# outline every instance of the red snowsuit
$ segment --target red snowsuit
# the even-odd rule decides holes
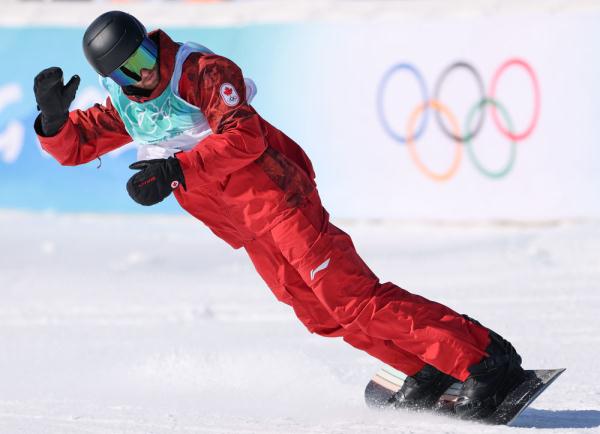
[[[243,98],[233,107],[226,105],[218,91],[223,83],[232,83],[241,97],[246,93],[241,70],[228,59],[215,55],[194,53],[186,59],[179,85],[179,94],[188,102],[200,108],[214,132],[191,150],[176,154],[183,170],[187,189],[179,187],[173,193],[184,209],[203,222],[218,236],[235,248],[245,248],[257,270],[279,300],[292,306],[297,316],[311,332],[330,337],[339,337],[409,375],[416,373],[427,363],[463,381],[469,374],[467,368],[483,359],[489,339],[487,330],[444,306],[408,292],[391,283],[381,283],[358,255],[349,236],[330,222],[328,214],[321,204],[314,180],[315,176],[310,160],[296,143],[264,120]],[[36,127],[42,147],[64,165],[76,165],[88,162],[131,141],[122,121],[108,98],[105,106],[98,104],[85,111],[72,111],[67,122],[55,136],[45,138]],[[150,35],[159,45],[160,83],[148,98],[129,97],[142,102],[160,95],[169,83],[178,46],[161,30]]]

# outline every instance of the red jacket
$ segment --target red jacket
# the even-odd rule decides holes
[[[191,150],[177,154],[184,173],[187,189],[178,188],[174,193],[182,207],[209,226],[215,233],[237,249],[246,241],[259,236],[279,221],[291,208],[300,206],[315,189],[314,173],[310,160],[297,144],[267,122],[243,99],[234,108],[226,105],[219,94],[222,83],[232,83],[241,97],[246,94],[242,71],[232,61],[217,55],[193,53],[185,61],[179,85],[179,96],[200,109],[207,119],[213,133]],[[38,123],[36,128],[42,147],[63,165],[76,165],[86,163],[132,141],[109,97],[105,105],[97,104],[86,110],[77,110],[70,112],[68,121],[54,137],[43,137]],[[174,69],[175,56],[180,46],[159,29],[149,35],[159,44],[160,83],[147,98],[129,96],[131,100],[144,101],[158,97],[168,85]]]
[[[264,120],[244,100],[230,108],[220,94],[221,84],[228,83],[235,87],[239,96],[246,95],[241,69],[227,59],[214,55],[192,54],[184,64],[178,94],[205,113],[213,133],[190,150],[176,154],[183,169],[187,190],[178,187],[174,192],[179,203],[190,213],[206,223],[215,233],[235,247],[245,247],[256,268],[278,299],[291,305],[298,316],[310,331],[327,336],[342,336],[351,345],[362,349],[410,375],[416,373],[427,363],[464,381],[470,374],[468,368],[481,361],[489,342],[488,330],[446,307],[410,293],[389,282],[382,284],[357,253],[349,236],[329,222],[319,199],[310,162],[298,145]],[[71,112],[67,123],[55,137],[40,137],[43,147],[63,164],[82,164],[131,141],[117,113],[108,100],[105,107],[98,105],[88,110]],[[154,98],[166,87],[172,74],[177,45],[160,31],[152,34],[159,43],[161,83],[149,98]]]

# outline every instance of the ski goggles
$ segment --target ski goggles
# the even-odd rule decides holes
[[[158,51],[154,42],[145,36],[141,44],[127,60],[119,67],[108,76],[121,86],[131,86],[141,81],[141,70],[144,69],[152,70],[156,64],[158,55]]]

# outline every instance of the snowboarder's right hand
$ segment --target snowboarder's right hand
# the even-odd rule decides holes
[[[80,76],[74,75],[65,86],[63,84],[63,72],[61,68],[57,67],[51,67],[43,70],[34,78],[34,92],[38,108],[41,112],[41,127],[42,131],[45,136],[52,136],[57,133],[67,120],[69,111],[69,107],[74,98],[80,82]]]

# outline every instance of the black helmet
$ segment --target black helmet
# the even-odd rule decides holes
[[[106,77],[114,71],[128,59],[140,45],[147,36],[147,32],[141,22],[131,15],[121,11],[110,11],[101,15],[90,24],[85,32],[83,39],[83,50],[88,61],[99,74]]]

